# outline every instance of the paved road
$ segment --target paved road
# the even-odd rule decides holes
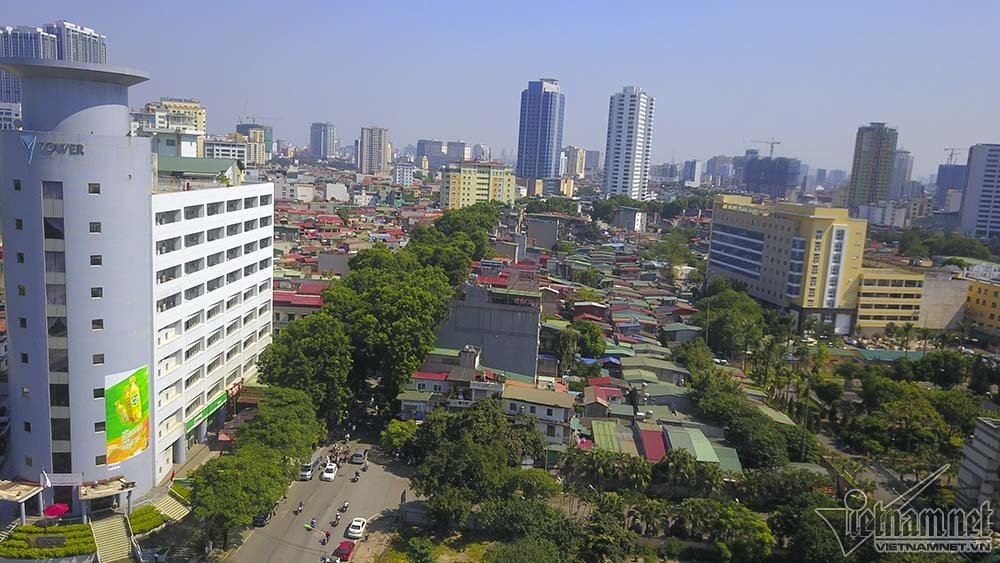
[[[363,473],[358,483],[349,482],[355,471],[362,466],[347,464],[341,468],[333,482],[320,481],[318,471],[312,481],[297,481],[291,485],[285,502],[280,505],[274,518],[266,526],[252,530],[243,544],[230,560],[240,563],[298,562],[319,562],[321,557],[331,552],[344,537],[348,523],[355,517],[372,518],[383,512],[398,509],[403,491],[408,489],[408,480],[403,476],[406,468],[397,463],[386,466],[379,464],[373,454],[369,470]],[[342,516],[340,525],[335,528],[330,525],[338,509],[346,499],[350,504],[350,510]],[[321,541],[326,530],[332,531],[330,546],[324,546]],[[304,528],[314,516],[318,522],[317,530],[309,531]],[[293,511],[301,499],[304,503],[304,512],[297,517]],[[407,491],[408,501],[414,493]],[[355,441],[351,448],[360,447]],[[361,560],[352,558],[352,563]]]

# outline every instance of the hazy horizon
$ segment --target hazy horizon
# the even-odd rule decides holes
[[[333,121],[343,144],[352,144],[363,124],[386,126],[397,149],[423,138],[461,140],[516,151],[519,96],[527,82],[544,76],[558,79],[566,99],[564,143],[604,151],[609,96],[626,85],[638,85],[656,98],[652,162],[742,154],[747,147],[767,153],[768,146],[749,142],[773,136],[782,141],[774,154],[799,158],[812,168],[849,169],[856,128],[874,120],[899,128],[899,146],[913,152],[915,178],[935,171],[946,158],[945,148],[1000,141],[1000,75],[994,71],[997,46],[989,30],[1000,24],[1000,3],[975,0],[956,7],[930,2],[846,2],[818,5],[795,2],[669,4],[665,3],[622,4],[551,2],[484,4],[395,2],[373,5],[312,2],[282,4],[183,1],[162,5],[116,1],[88,4],[57,0],[9,4],[0,19],[0,25],[39,25],[63,18],[107,35],[109,64],[146,70],[152,80],[131,90],[130,103],[135,107],[162,96],[198,98],[208,107],[209,133],[232,132],[241,114],[274,125],[275,137],[304,145],[311,121]]]

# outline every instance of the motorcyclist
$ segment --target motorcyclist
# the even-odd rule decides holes
[[[313,517],[310,522],[310,526],[311,528],[315,528],[317,523],[317,521],[315,517]]]
[[[298,504],[297,512],[300,513],[303,511],[304,505],[303,501],[300,500]]]

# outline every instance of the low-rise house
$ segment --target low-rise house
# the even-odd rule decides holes
[[[504,411],[513,417],[530,414],[538,418],[537,428],[546,438],[549,442],[562,443],[568,443],[571,435],[570,428],[570,421],[574,414],[575,399],[567,393],[549,390],[508,385],[502,391]]]

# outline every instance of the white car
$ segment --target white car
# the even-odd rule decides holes
[[[351,522],[346,532],[346,537],[354,539],[359,539],[364,536],[367,526],[367,520],[363,518],[354,518]]]
[[[333,481],[337,473],[337,465],[332,463],[328,463],[324,468],[319,478],[323,481]]]

